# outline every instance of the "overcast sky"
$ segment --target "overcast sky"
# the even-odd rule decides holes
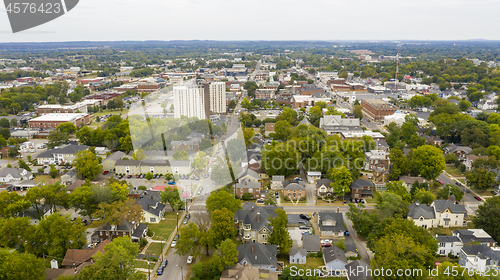
[[[79,4],[67,14],[48,23],[13,35],[3,4],[0,13],[0,42],[82,41],[153,40],[354,40],[456,40],[479,39],[500,40],[500,18],[497,14],[500,9],[500,1],[486,0],[424,0],[412,1],[390,0],[383,1],[367,0],[255,0],[251,1],[231,0],[120,0],[80,0]]]

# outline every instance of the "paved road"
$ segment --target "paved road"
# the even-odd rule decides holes
[[[307,205],[309,206],[283,206],[283,209],[288,213],[286,214],[299,213],[310,213],[322,211],[331,211],[339,209],[341,213],[347,213],[349,209],[348,205],[336,207],[338,206],[311,206]],[[365,210],[366,209],[373,209],[376,207],[372,206],[366,206]]]
[[[357,234],[352,227],[352,223],[345,215],[344,218],[344,224],[345,224],[348,231],[349,231],[350,235],[349,237],[346,237],[346,240],[351,238],[355,245],[358,250],[358,253],[361,257],[362,261],[369,264],[370,262],[370,256],[365,246],[359,239]]]
[[[171,248],[167,256],[168,264],[163,273],[163,275],[157,276],[157,279],[164,280],[181,280],[186,279],[186,275],[189,270],[189,266],[187,263],[187,256],[179,256],[175,254],[176,248]],[[183,275],[181,275],[181,266],[182,266]]]
[[[462,201],[467,205],[472,204],[472,206],[477,206],[477,204],[481,204],[483,203],[478,201],[474,198],[475,194],[473,194],[473,192],[468,193],[466,192],[465,191],[465,187],[461,187],[461,190],[465,192]],[[445,173],[442,173],[437,179],[443,182],[445,187],[448,184],[455,185],[456,181],[447,176]]]

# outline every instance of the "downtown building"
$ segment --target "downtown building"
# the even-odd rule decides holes
[[[173,90],[174,94],[174,118],[180,118],[181,116],[196,117],[199,119],[209,119],[210,115],[217,114],[222,114],[226,113],[226,103],[225,82],[215,82],[213,83],[199,83],[195,85],[174,86]]]

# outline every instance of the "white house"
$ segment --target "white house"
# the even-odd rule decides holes
[[[485,245],[471,245],[462,248],[460,253],[459,260],[459,265],[465,268],[470,271],[475,270],[479,272],[484,272],[486,271],[491,272],[498,269],[498,265],[500,265],[500,248],[496,247],[492,248]]]
[[[330,246],[332,247],[324,247],[323,250],[323,257],[325,265],[326,266],[328,271],[332,273],[329,274],[331,275],[335,273],[339,275],[343,272],[347,263],[347,259],[344,251],[335,246]]]
[[[430,206],[420,204],[418,202],[411,204],[407,216],[408,219],[413,220],[416,225],[426,228],[441,226],[446,227],[460,227],[464,225],[464,218],[468,215],[464,205],[456,204],[449,200],[434,200]]]
[[[305,249],[295,248],[291,248],[289,254],[289,260],[290,264],[306,264],[307,250]]]
[[[437,254],[445,256],[451,254],[458,257],[463,246],[462,242],[460,240],[457,236],[437,236],[438,242],[438,249]]]
[[[48,150],[42,153],[37,156],[37,161],[39,165],[58,164],[63,164],[67,163],[72,164],[76,154],[80,151],[87,150],[88,146],[82,145],[69,145],[62,148]]]
[[[317,171],[308,171],[307,174],[307,180],[309,183],[313,183],[317,180],[321,179],[321,172]]]
[[[478,242],[482,245],[490,247],[494,247],[496,245],[496,241],[487,233],[482,229],[469,229],[465,230],[458,230],[454,231],[452,236],[436,236],[438,240],[439,244],[437,254],[442,255],[446,255],[451,254],[458,257],[460,254],[462,248],[469,245],[473,242]]]
[[[32,173],[22,168],[4,168],[0,170],[0,182],[7,182],[16,181],[29,180],[33,179],[33,177]]]
[[[285,176],[280,176],[274,175],[276,176],[272,176],[271,183],[271,189],[276,190],[281,190],[283,186],[283,183],[285,179]]]

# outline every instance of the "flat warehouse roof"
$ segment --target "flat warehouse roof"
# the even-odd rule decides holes
[[[87,115],[88,114],[80,113],[51,113],[53,114],[48,114],[29,120],[32,121],[72,121],[83,117]]]

